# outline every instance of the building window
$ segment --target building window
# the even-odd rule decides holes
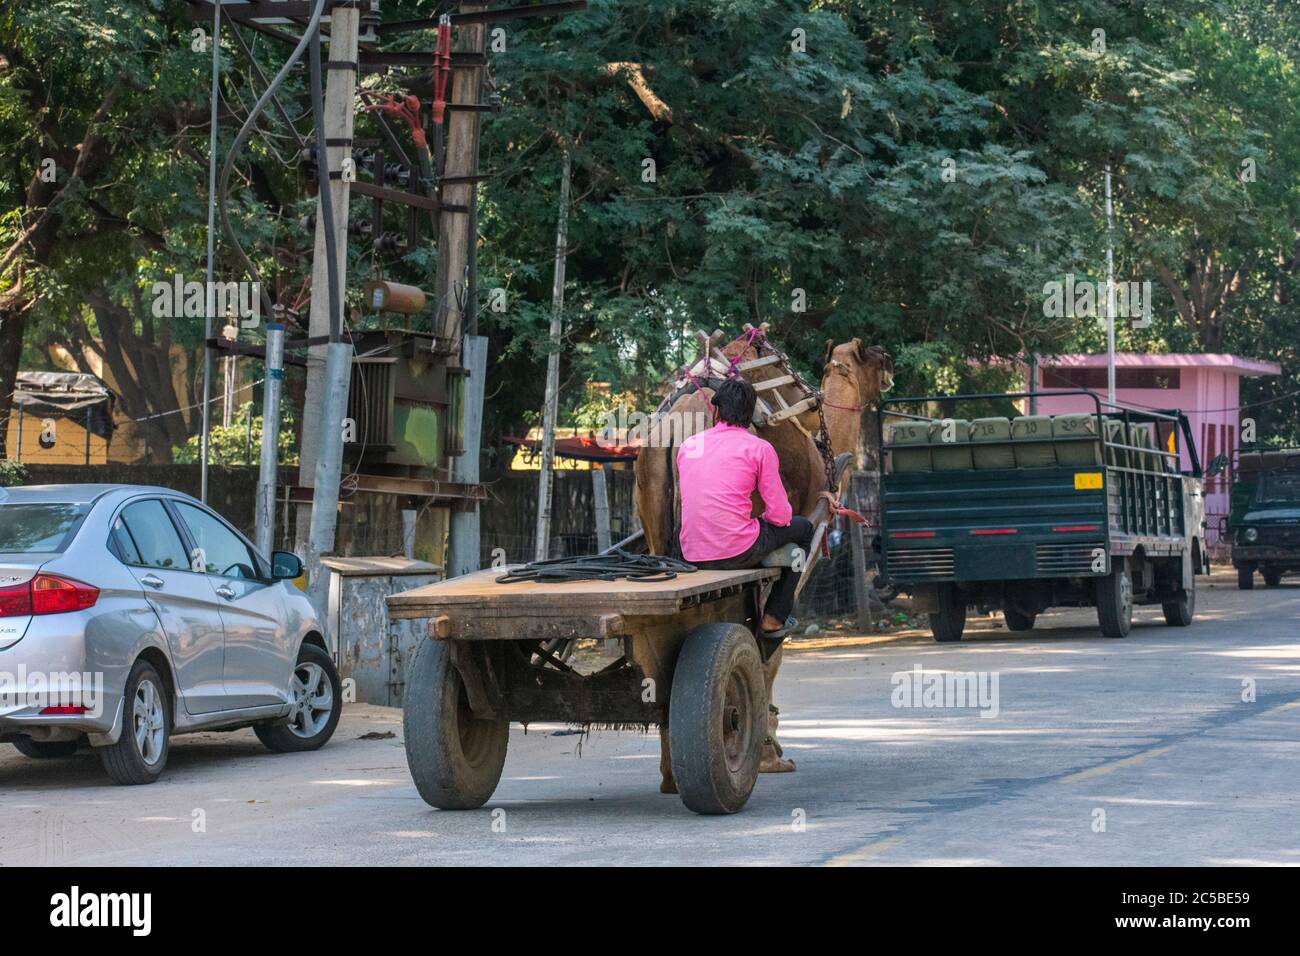
[[[1075,388],[1103,390],[1107,387],[1107,369],[1102,367],[1067,368],[1046,366],[1042,372],[1043,388]],[[1180,369],[1138,368],[1117,368],[1116,373],[1116,387],[1122,389],[1145,390],[1172,390],[1180,388]]]

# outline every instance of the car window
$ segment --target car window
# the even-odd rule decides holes
[[[177,510],[194,539],[199,551],[196,557],[196,566],[201,561],[205,570],[209,573],[232,577],[257,579],[256,564],[249,549],[238,536],[211,513],[184,502],[175,502]]]
[[[119,515],[112,524],[111,535],[112,541],[120,558],[128,564],[139,565],[143,563],[141,557],[121,515]]]
[[[121,556],[128,563],[163,569],[188,570],[190,563],[187,559],[182,539],[161,501],[157,499],[150,499],[129,505],[122,512],[114,527],[115,541],[118,523],[123,525],[133,549],[123,549]]]
[[[70,503],[13,503],[0,505],[0,553],[59,553],[66,549],[75,535],[84,517],[89,510],[89,505]]]

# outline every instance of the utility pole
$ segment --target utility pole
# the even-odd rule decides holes
[[[313,597],[323,600],[324,575],[320,574],[319,558],[334,548],[341,467],[342,431],[351,372],[351,344],[332,339],[327,346],[310,347],[300,455],[299,485],[313,488],[313,503],[299,507],[297,536],[301,543],[304,527],[309,528],[304,550]],[[328,63],[321,65],[325,75],[324,112],[325,157],[318,156],[319,191],[329,190],[334,233],[340,311],[345,287],[350,185],[344,169],[351,169],[360,11],[354,7],[334,6],[331,10]],[[330,315],[329,272],[324,213],[318,198],[313,265],[309,330],[312,339],[330,335],[343,317]]]
[[[469,214],[450,208],[440,209],[436,285],[435,327],[454,349],[459,344],[459,362],[469,374],[464,383],[461,430],[464,451],[451,462],[452,481],[473,486],[479,482],[479,464],[486,369],[487,339],[477,335],[476,212],[480,114],[478,107],[482,91],[482,68],[472,64],[452,68],[450,101],[445,122],[442,169],[438,168],[439,158],[436,146],[433,157],[434,175],[450,180],[440,186],[440,201],[449,207],[468,207]],[[476,502],[451,512],[447,555],[444,562],[447,577],[454,577],[480,568],[480,520]],[[456,28],[454,53],[483,54],[485,49],[486,27],[480,23],[467,23]],[[469,14],[487,9],[487,2],[464,2],[461,9]]]
[[[280,406],[283,377],[283,359],[284,325],[273,321],[266,328],[266,371],[263,389],[263,406],[260,463],[255,524],[255,545],[260,552],[269,558],[274,545],[274,530],[279,441]]]
[[[233,351],[222,359],[223,373],[223,400],[222,425],[227,428],[231,426],[233,419],[235,394],[236,358]],[[238,327],[237,320],[233,314],[228,311],[226,318],[226,323],[222,330],[222,338],[233,345],[238,339]]]
[[[606,475],[606,466],[600,462],[591,462],[591,474],[593,485],[593,490],[597,545],[597,552],[603,552],[609,549],[611,545],[610,522],[610,513]]]
[[[1116,401],[1116,336],[1115,327],[1116,293],[1113,272],[1113,213],[1111,183],[1111,170],[1108,163],[1105,173],[1105,204],[1107,227],[1107,325],[1108,360],[1107,368],[1108,402],[1113,406]]]
[[[221,5],[220,0],[213,2],[212,51],[212,75],[210,100],[209,182],[206,265],[203,391],[200,480],[200,500],[206,503],[208,499],[208,471],[212,364],[211,349],[207,344],[212,334],[214,299],[214,286],[215,221],[217,206],[217,159]]]
[[[567,247],[568,209],[570,198],[571,160],[569,152],[564,149],[560,203],[557,222],[552,311],[544,404],[542,451],[539,481],[535,552],[535,560],[545,560],[549,555],[549,547],[555,432],[558,409],[559,354],[561,345],[564,285]]]

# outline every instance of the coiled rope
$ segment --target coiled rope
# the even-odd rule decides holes
[[[658,582],[672,580],[680,573],[690,573],[698,570],[695,566],[681,560],[661,555],[634,554],[618,548],[600,554],[577,556],[534,561],[511,570],[496,579],[496,583],[512,583],[524,581],[547,583],[586,580],[601,580],[610,581],[622,578],[631,581]]]

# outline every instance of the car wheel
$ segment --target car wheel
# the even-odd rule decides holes
[[[256,725],[253,730],[265,746],[276,752],[301,752],[319,749],[332,737],[341,715],[342,690],[337,670],[329,654],[314,644],[304,644],[300,650],[291,685],[293,709],[286,723]]]
[[[36,741],[26,737],[18,737],[12,743],[18,751],[29,758],[38,759],[47,759],[68,757],[74,755],[78,748],[79,741]]]
[[[1262,573],[1266,587],[1276,587],[1280,585],[1282,577],[1282,572],[1267,570]]]
[[[1254,588],[1253,573],[1253,569],[1248,567],[1237,568],[1237,573],[1238,589],[1243,590],[1250,590]]]
[[[117,743],[98,749],[101,760],[109,776],[117,783],[125,785],[140,785],[154,782],[161,774],[167,761],[172,718],[169,694],[156,669],[146,661],[138,660],[129,674],[124,694],[122,731]]]

